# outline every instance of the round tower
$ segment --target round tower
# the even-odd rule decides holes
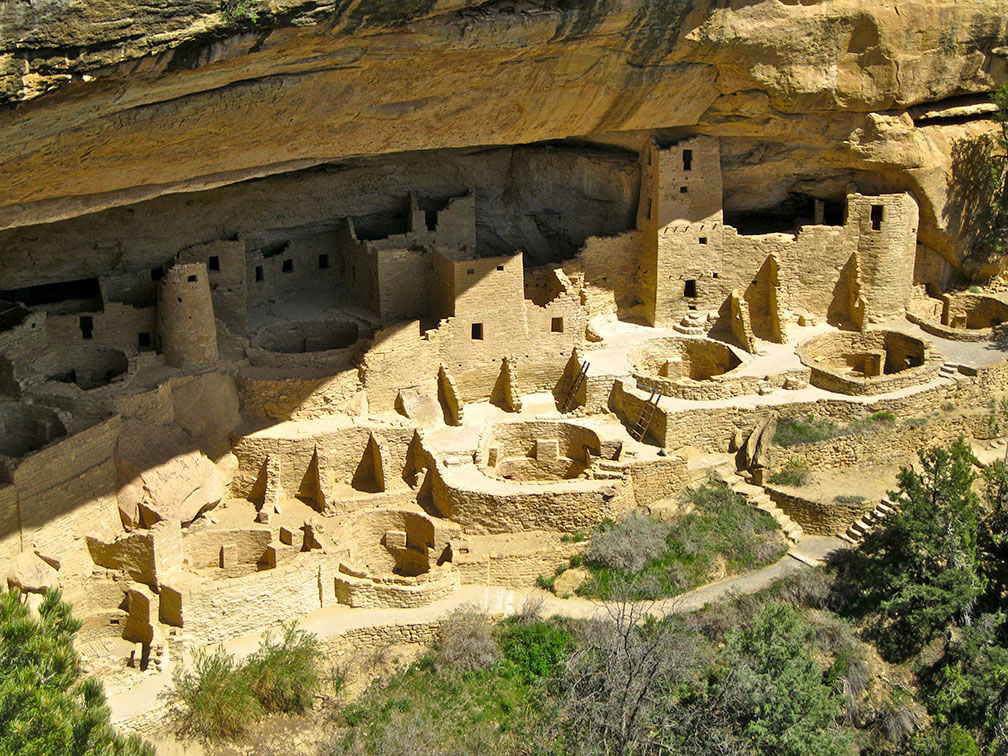
[[[177,264],[166,272],[159,283],[157,321],[159,345],[167,364],[186,370],[208,367],[216,363],[218,356],[215,320],[206,265],[201,263]]]

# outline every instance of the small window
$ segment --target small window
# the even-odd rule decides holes
[[[475,274],[475,270],[474,268],[470,268],[468,269],[467,270],[467,275],[473,275]]]
[[[504,271],[504,267],[503,265],[499,265],[495,268],[499,271]]]
[[[293,272],[293,261],[291,258],[283,259],[281,270],[286,273]]]
[[[91,340],[93,337],[93,320],[92,316],[80,316],[79,321],[79,326],[82,334],[82,338],[86,340]]]
[[[680,194],[687,194],[688,192],[688,187],[686,186],[681,186],[679,189]]]
[[[198,280],[198,276],[196,275],[189,275],[186,280],[190,283],[196,283]]]
[[[328,254],[320,254],[318,257],[318,265],[319,269],[329,269],[329,258]]]
[[[683,167],[683,171],[691,171],[692,165],[693,154],[691,149],[684,149],[682,155]]]
[[[484,337],[483,332],[483,323],[472,323],[471,328],[471,338],[474,340],[483,340]]]
[[[264,271],[263,266],[255,266],[255,281],[264,281]]]
[[[213,271],[219,271],[220,267],[219,256],[210,256],[208,259],[208,270]]]
[[[708,241],[707,237],[699,237],[698,242],[699,240],[699,244],[703,245],[707,245]]]
[[[685,281],[684,288],[684,297],[691,298],[697,298],[697,287],[695,279],[689,279]]]
[[[432,232],[436,230],[437,224],[437,211],[425,211],[425,223],[427,230]]]
[[[138,332],[138,348],[143,349],[151,347],[151,336],[150,332]]]
[[[551,332],[556,333],[564,333],[564,326],[563,317],[553,317],[551,320]]]
[[[871,208],[871,221],[873,230],[880,230],[884,217],[884,205],[873,205]]]
[[[713,279],[718,279],[719,277],[719,273],[715,272],[714,271],[711,275]]]

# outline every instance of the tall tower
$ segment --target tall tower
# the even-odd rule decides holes
[[[642,287],[641,295],[645,305],[647,319],[654,325],[667,325],[679,319],[689,308],[711,309],[720,306],[726,295],[721,286],[707,280],[710,270],[719,270],[721,265],[723,228],[722,195],[719,142],[715,137],[698,136],[663,147],[651,142],[642,153],[641,199],[638,210],[638,228],[643,232]]]
[[[159,345],[167,364],[186,370],[208,367],[216,363],[218,356],[215,320],[206,265],[202,263],[177,264],[166,272],[159,284],[157,317]]]
[[[916,200],[908,193],[873,196],[854,194],[848,196],[848,223],[856,224],[857,240],[858,293],[863,307],[861,328],[903,315],[912,290],[916,252],[919,210]]]

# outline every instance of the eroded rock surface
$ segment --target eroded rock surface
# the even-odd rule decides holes
[[[139,7],[125,2],[61,4],[6,4],[0,16],[0,95],[10,106],[0,119],[0,225],[9,226],[47,221],[177,191],[199,189],[357,155],[581,137],[637,148],[652,131],[684,127],[722,137],[728,212],[783,201],[795,189],[833,190],[860,179],[867,189],[913,189],[922,205],[922,240],[955,259],[942,177],[955,139],[981,126],[937,120],[915,131],[900,112],[923,102],[959,113],[963,104],[944,100],[989,91],[1005,74],[1006,0],[919,0],[866,5],[858,0],[729,4],[682,0],[555,3],[548,0],[434,1],[361,0],[319,5],[278,0],[262,4],[259,23],[241,28],[222,17],[217,3],[174,3]]]

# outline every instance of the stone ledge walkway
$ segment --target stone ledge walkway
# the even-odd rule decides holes
[[[424,607],[413,609],[355,609],[344,606],[335,606],[317,610],[299,619],[299,626],[325,640],[362,628],[394,625],[434,623],[462,605],[474,605],[496,617],[509,616],[520,611],[526,600],[534,596],[543,598],[542,615],[585,619],[608,616],[603,602],[580,598],[560,598],[538,588],[514,590],[498,586],[463,585],[452,596]],[[731,577],[705,585],[674,598],[649,602],[648,613],[659,616],[696,610],[711,602],[761,591],[779,580],[808,568],[808,562],[820,562],[829,552],[848,546],[837,538],[806,536],[778,562],[750,573]],[[129,690],[109,697],[113,724],[120,725],[164,707],[162,694],[170,689],[173,671],[179,660],[172,658],[163,669]],[[223,643],[224,648],[239,658],[249,655],[257,649],[263,633],[259,632]]]

